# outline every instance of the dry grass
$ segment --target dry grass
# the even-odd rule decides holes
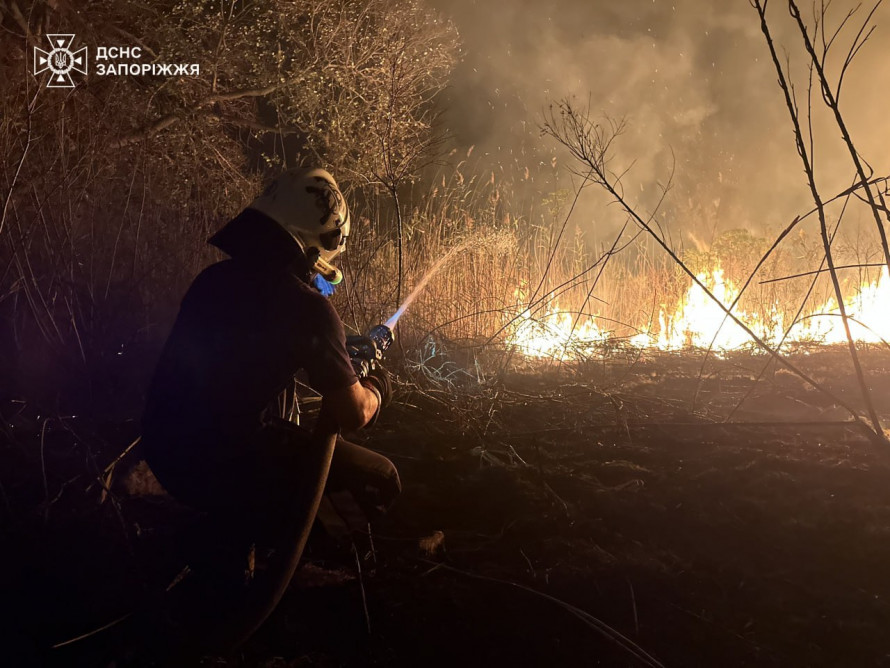
[[[605,243],[597,244],[575,226],[570,216],[571,203],[565,196],[555,208],[549,203],[529,203],[519,184],[466,176],[458,169],[446,177],[439,176],[428,193],[415,194],[406,219],[409,234],[405,257],[407,292],[444,256],[451,255],[400,321],[399,340],[413,362],[425,359],[430,345],[449,348],[504,347],[515,328],[514,321],[523,313],[537,321],[555,311],[570,314],[577,328],[589,320],[610,334],[610,346],[618,346],[640,331],[660,332],[659,313],[672,313],[691,287],[691,282],[667,256],[658,256],[647,250],[629,227]],[[347,276],[345,286],[335,298],[346,323],[358,331],[387,319],[396,309],[396,246],[387,221],[393,217],[388,199],[372,193],[356,198],[356,225],[348,252],[342,257]],[[803,272],[817,263],[818,241],[804,232],[770,255],[754,276],[738,304],[738,310],[762,322],[793,322],[812,276],[770,282],[766,281]],[[710,280],[714,269],[721,268],[725,281],[737,291],[748,280],[770,243],[743,230],[733,230],[717,238],[710,248],[679,251],[690,268]],[[829,298],[831,286],[824,274],[816,282],[803,313],[815,311]],[[856,265],[868,259],[869,252],[851,242],[837,249],[841,261]],[[877,270],[861,269],[845,273],[847,294],[854,294],[860,282],[877,278]],[[567,232],[558,240],[558,231],[568,218]]]

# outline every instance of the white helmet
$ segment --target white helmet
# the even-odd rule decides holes
[[[265,191],[250,204],[249,208],[259,211],[275,221],[297,241],[314,269],[329,282],[335,284],[342,280],[342,273],[330,263],[344,249],[350,228],[350,217],[344,198],[331,174],[321,168],[303,168],[286,171],[269,185]]]

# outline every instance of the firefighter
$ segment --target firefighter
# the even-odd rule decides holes
[[[244,210],[208,241],[230,257],[203,270],[187,291],[150,385],[142,425],[146,460],[165,490],[188,506],[225,518],[240,518],[255,531],[261,523],[271,529],[291,511],[295,487],[317,483],[304,475],[306,459],[313,456],[311,439],[305,429],[271,414],[270,408],[298,371],[305,371],[309,385],[322,395],[322,414],[332,417],[343,433],[357,430],[372,422],[391,397],[391,381],[379,366],[360,381],[346,348],[344,326],[330,302],[316,289],[318,275],[336,285],[343,277],[332,261],[343,251],[351,228],[348,208],[332,175],[318,168],[286,171]],[[401,490],[398,473],[388,458],[338,437],[325,491],[349,490],[368,515],[387,509]]]

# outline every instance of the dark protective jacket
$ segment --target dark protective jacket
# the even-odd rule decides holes
[[[146,458],[153,469],[204,470],[215,465],[226,466],[247,455],[264,422],[264,412],[300,368],[307,372],[310,385],[323,394],[358,382],[346,351],[344,326],[330,303],[308,284],[310,275],[306,259],[294,239],[270,218],[249,209],[234,219],[209,241],[232,257],[207,268],[196,278],[182,301],[181,308],[161,356],[148,393],[142,427]]]

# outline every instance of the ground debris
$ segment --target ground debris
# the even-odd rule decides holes
[[[421,556],[427,558],[435,557],[445,549],[445,534],[441,531],[436,531],[431,534],[422,538],[418,542],[418,546]]]
[[[623,369],[565,369],[510,375],[456,397],[410,387],[363,438],[392,457],[399,467],[405,491],[393,511],[360,540],[373,543],[374,568],[366,560],[360,583],[354,557],[316,543],[279,610],[236,657],[215,657],[213,666],[263,666],[476,665],[575,666],[594,656],[604,666],[629,666],[628,649],[597,633],[572,608],[597,619],[667,665],[774,666],[880,665],[886,656],[885,630],[890,622],[890,486],[859,425],[829,414],[810,391],[780,374],[754,392],[787,394],[789,412],[728,416],[747,393],[760,358],[716,360],[710,374],[700,375],[700,361],[664,356]],[[27,445],[39,442],[40,421],[27,414],[17,417],[14,443],[1,453],[30,474],[17,479],[0,466],[0,480],[21,527],[13,542],[24,563],[4,566],[23,585],[4,589],[25,618],[39,619],[53,639],[77,635],[88,621],[113,619],[147,580],[169,582],[173,568],[161,569],[172,535],[162,528],[173,519],[187,526],[189,515],[153,497],[128,497],[112,489],[113,504],[99,505],[98,473],[135,437],[130,431],[104,440],[118,447],[101,449],[96,429],[75,423],[76,436],[50,423],[44,438],[47,485],[52,499],[72,476],[71,463],[96,460],[79,481],[68,484],[45,525],[39,507],[45,496],[40,460]],[[802,360],[839,390],[851,382],[840,357],[828,352]],[[798,420],[797,400],[822,412]],[[33,600],[59,600],[58,610],[37,609]],[[121,520],[141,530],[123,532]]]

